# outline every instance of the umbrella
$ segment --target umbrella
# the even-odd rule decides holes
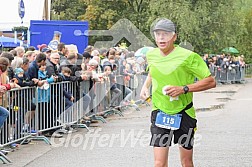
[[[143,47],[139,49],[135,52],[134,56],[135,54],[135,57],[139,57],[144,56],[145,57],[147,52],[155,48],[151,47]]]
[[[6,37],[2,36],[1,38],[0,36],[0,46],[3,47],[7,48],[11,48],[15,47],[20,46],[20,43],[22,41],[17,39],[15,44],[15,39],[14,38]]]
[[[222,51],[226,53],[238,54],[239,52],[236,48],[232,47],[228,47],[222,50]]]

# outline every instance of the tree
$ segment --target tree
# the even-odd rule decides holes
[[[62,20],[80,20],[79,16],[84,14],[86,11],[87,6],[85,0],[53,0],[52,3],[52,10],[53,12],[52,17],[53,19]]]
[[[153,22],[158,18],[164,17],[172,20],[177,26],[178,38],[177,42],[178,44],[184,41],[190,42],[194,48],[195,51],[201,54],[206,53],[220,53],[223,48],[231,46],[235,46],[239,51],[247,57],[252,54],[251,46],[252,24],[252,8],[251,10],[252,0],[166,0],[111,0],[107,1],[93,0],[54,0],[52,5],[55,15],[53,17],[66,20],[87,20],[89,23],[89,28],[92,30],[103,30],[110,29],[115,23],[124,18],[128,19],[142,32],[150,39],[152,39],[150,29]],[[89,41],[91,45],[97,40],[112,40],[108,37],[90,37]],[[125,30],[130,33],[135,30],[128,26]]]

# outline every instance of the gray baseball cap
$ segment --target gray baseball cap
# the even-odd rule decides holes
[[[155,25],[153,29],[153,31],[162,30],[169,32],[176,32],[176,28],[175,25],[171,20],[167,19],[162,19],[158,21]]]

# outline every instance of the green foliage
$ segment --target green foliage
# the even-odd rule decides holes
[[[52,0],[52,8],[53,12],[52,15],[52,19],[57,20],[80,20],[79,16],[82,14],[84,14],[86,11],[87,6],[85,2],[85,0]]]
[[[13,26],[12,31],[22,32],[26,32],[28,29],[29,28],[24,26],[20,26],[18,27],[14,27]]]
[[[89,21],[90,30],[109,29],[120,19],[127,18],[142,32],[151,40],[150,27],[155,19],[163,17],[168,18],[177,24],[178,40],[175,42],[179,44],[184,41],[190,42],[194,48],[195,51],[201,54],[206,53],[213,53],[220,54],[222,49],[231,46],[233,46],[239,50],[241,54],[245,55],[247,61],[252,62],[252,7],[251,9],[252,1],[250,0],[103,0],[52,0],[53,18],[65,20],[85,20]],[[89,40],[92,45],[97,38],[93,37]],[[102,40],[108,40],[108,37],[102,37]],[[127,31],[131,32],[130,27]]]

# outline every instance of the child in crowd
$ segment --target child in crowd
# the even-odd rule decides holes
[[[65,97],[65,109],[67,109],[73,105],[74,97],[70,91],[67,91],[68,86],[69,85],[65,84],[64,83],[63,94]],[[70,78],[71,72],[70,68],[66,67],[62,67],[60,75],[62,76],[63,81],[70,81]]]
[[[22,129],[23,132],[28,132],[30,131],[32,127],[30,127],[31,121],[33,118],[34,120],[36,106],[32,101],[32,94],[27,91],[23,91],[18,98],[19,99],[23,99],[21,98],[26,97],[26,101],[27,99],[28,103],[26,103],[29,110],[27,112],[26,110],[25,119],[25,123]],[[15,75],[14,76],[14,82],[15,82],[22,87],[30,87],[34,86],[39,83],[38,82],[39,80],[35,78],[31,80],[25,75],[25,70],[24,72],[23,68],[16,68],[14,71]],[[27,60],[29,61],[28,58]],[[29,62],[28,63],[29,65]],[[17,101],[17,98],[16,99]]]
[[[120,92],[122,91],[118,89],[116,85],[116,80],[115,76],[112,71],[112,64],[109,62],[104,62],[103,66],[104,72],[104,76],[108,78],[109,78],[110,84],[110,92],[112,96],[110,103],[110,107],[113,107],[114,106],[114,102],[118,99],[122,92]],[[114,92],[114,96],[113,94]]]

